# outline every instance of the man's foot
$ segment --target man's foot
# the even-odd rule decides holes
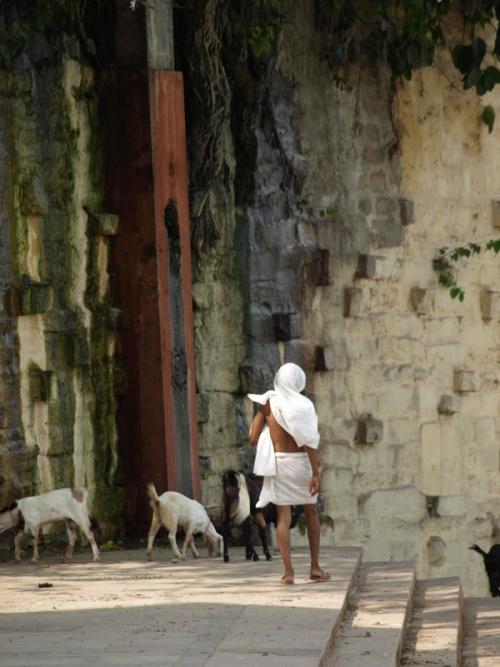
[[[311,571],[310,578],[311,581],[318,582],[325,582],[330,580],[332,576],[328,573],[322,570],[318,570],[316,571]]]
[[[282,576],[280,580],[280,583],[286,585],[293,585],[294,583],[294,576],[293,574],[289,575],[286,574]]]

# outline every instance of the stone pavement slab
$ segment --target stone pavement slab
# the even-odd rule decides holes
[[[325,663],[327,667],[394,667],[398,664],[401,644],[408,617],[409,607],[413,592],[415,577],[415,567],[413,563],[400,562],[390,563],[368,563],[361,568],[359,578],[350,600],[346,616],[339,629],[332,651]]]
[[[145,561],[145,550],[103,553],[103,563],[90,563],[88,554],[78,554],[73,563],[63,564],[43,555],[41,564],[0,565],[0,587],[2,594],[0,621],[1,667],[84,667],[106,665],[178,665],[182,667],[231,664],[259,662],[264,656],[268,665],[316,666],[342,609],[361,554],[359,549],[329,548],[322,551],[322,565],[334,574],[331,582],[320,584],[308,582],[308,557],[304,550],[294,550],[297,585],[288,588],[278,583],[281,572],[280,560],[247,562],[242,550],[232,550],[232,563],[225,564],[219,559],[192,559],[176,564],[163,560],[169,551],[155,550],[156,562]],[[52,583],[52,588],[37,588],[43,582]]]
[[[465,598],[464,603],[464,633],[462,657],[462,667],[499,667],[500,663],[500,598]]]
[[[401,664],[407,667],[422,667],[426,666],[445,667],[458,667],[461,661],[462,597],[460,579],[455,577],[418,581],[415,586],[412,611],[404,646]]]

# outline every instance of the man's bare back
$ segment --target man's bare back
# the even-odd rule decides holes
[[[292,453],[303,452],[304,450],[298,447],[293,437],[279,425],[270,409],[269,402],[261,408],[270,432],[271,438],[276,452]]]

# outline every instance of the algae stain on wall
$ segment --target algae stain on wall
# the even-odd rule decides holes
[[[93,72],[87,67],[61,53],[59,59],[42,69],[28,59],[18,63],[10,77],[13,83],[9,92],[12,111],[10,133],[11,178],[9,184],[12,200],[10,211],[13,240],[9,262],[12,267],[11,290],[17,332],[19,363],[19,399],[24,441],[29,450],[38,452],[38,463],[30,479],[11,483],[6,501],[23,494],[19,490],[30,485],[32,490],[42,491],[62,486],[84,485],[89,489],[91,510],[106,535],[120,531],[121,493],[116,484],[118,461],[114,381],[115,357],[115,332],[109,292],[108,258],[110,234],[116,233],[116,223],[96,229],[95,220],[102,212],[102,172],[100,164],[96,95]],[[104,503],[94,502],[97,494]]]

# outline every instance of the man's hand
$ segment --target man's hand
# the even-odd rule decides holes
[[[311,496],[312,495],[316,495],[319,491],[319,476],[317,473],[312,475],[309,488]]]

